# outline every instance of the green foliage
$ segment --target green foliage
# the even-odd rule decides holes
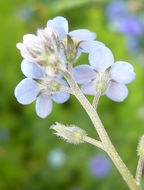
[[[87,28],[97,33],[98,37],[97,39],[105,43],[114,52],[115,60],[124,60],[130,62],[134,65],[137,76],[136,80],[132,84],[128,85],[129,91],[129,97],[122,103],[115,103],[105,97],[101,98],[98,109],[101,118],[115,146],[130,170],[135,173],[138,158],[136,154],[137,145],[138,141],[144,130],[144,90],[143,86],[144,80],[143,74],[144,70],[144,63],[139,64],[139,60],[135,57],[130,56],[126,50],[124,36],[110,31],[107,26],[104,10],[107,1],[87,0],[58,0],[28,1],[9,0],[0,2],[0,77],[0,133],[5,129],[9,130],[9,137],[5,140],[0,136],[0,190],[69,190],[75,187],[81,188],[85,190],[105,190],[112,189],[127,190],[127,186],[123,181],[113,165],[109,174],[105,179],[98,179],[91,176],[88,171],[88,162],[91,156],[101,151],[92,146],[85,144],[75,146],[65,142],[53,135],[49,127],[56,121],[66,124],[73,124],[78,126],[87,131],[88,135],[97,139],[98,137],[87,115],[75,98],[71,97],[69,101],[62,105],[54,104],[53,112],[45,120],[38,118],[35,112],[35,104],[24,106],[19,104],[14,97],[14,89],[18,82],[25,77],[21,74],[20,65],[22,59],[19,52],[16,48],[16,43],[22,40],[22,36],[26,33],[35,33],[37,28],[45,26],[47,20],[55,16],[60,15],[65,16],[69,21],[71,30],[78,28]],[[52,168],[48,162],[47,157],[50,151],[55,148],[59,148],[63,150],[67,156],[67,160],[62,168]],[[78,64],[88,64],[87,55],[82,55],[78,61]],[[93,97],[88,97],[91,102]]]

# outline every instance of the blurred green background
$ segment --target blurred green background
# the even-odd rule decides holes
[[[113,164],[111,162],[111,169],[107,176],[101,179],[93,176],[89,173],[88,166],[91,156],[104,152],[88,144],[76,145],[69,144],[63,141],[52,134],[54,132],[48,128],[56,121],[66,124],[74,124],[86,130],[89,136],[99,139],[92,124],[85,112],[75,98],[71,96],[70,100],[63,105],[54,104],[53,111],[46,119],[42,119],[37,116],[35,112],[35,103],[25,106],[19,104],[14,97],[14,91],[15,87],[24,77],[20,69],[20,65],[22,58],[19,51],[16,47],[16,43],[22,41],[22,36],[27,33],[35,33],[38,28],[45,27],[47,20],[59,15],[68,18],[70,30],[81,28],[86,28],[97,33],[97,39],[105,43],[113,52],[116,60],[124,60],[130,62],[135,68],[137,76],[135,81],[128,85],[129,91],[129,97],[122,103],[113,102],[104,96],[101,98],[98,109],[99,114],[116,148],[131,172],[135,175],[136,166],[138,161],[137,150],[138,141],[144,130],[144,59],[139,60],[137,56],[130,55],[125,46],[125,40],[124,36],[110,30],[107,26],[107,19],[105,15],[105,7],[109,1],[99,0],[32,0],[4,0],[0,2],[0,190],[71,190],[74,188],[79,188],[83,190],[115,190],[127,190],[128,188]],[[63,152],[65,156],[64,162],[58,167],[52,165],[49,156],[52,150],[58,149]],[[88,64],[87,55],[82,55],[78,61],[78,64]],[[93,97],[88,97],[91,102]]]

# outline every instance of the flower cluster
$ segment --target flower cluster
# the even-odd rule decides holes
[[[112,52],[101,42],[95,40],[96,34],[86,29],[80,29],[68,32],[68,21],[63,17],[58,16],[51,20],[48,20],[46,28],[37,30],[37,35],[29,34],[23,36],[23,43],[18,43],[17,46],[20,51],[22,56],[24,59],[21,64],[21,69],[26,78],[21,81],[17,86],[15,90],[15,95],[18,101],[22,104],[29,104],[36,100],[36,113],[42,118],[48,117],[52,110],[52,100],[58,103],[65,103],[69,98],[69,94],[71,89],[63,78],[63,72],[69,72],[78,84],[82,84],[81,88],[84,94],[96,95],[98,93],[107,95],[112,100],[120,102],[126,98],[128,94],[128,88],[124,85],[132,82],[135,78],[135,74],[132,67],[129,63],[121,61],[114,63],[114,58]],[[73,65],[81,54],[81,52],[88,53],[90,65],[83,65],[77,66],[72,70]]]
[[[141,13],[138,14],[136,14],[140,16],[136,16],[134,13],[140,9],[141,5],[139,1],[132,1],[128,2],[124,1],[120,0],[122,1],[114,1],[108,4],[106,8],[106,15],[108,19],[108,24],[109,28],[114,30],[124,35],[126,39],[127,45],[126,43],[127,48],[130,53],[139,53],[141,50],[142,36],[144,32],[144,28],[143,17]]]

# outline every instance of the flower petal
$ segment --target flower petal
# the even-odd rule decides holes
[[[24,43],[27,42],[25,43],[30,42],[34,42],[38,40],[37,36],[33,34],[25,34],[23,37],[23,43]]]
[[[55,102],[60,104],[66,102],[69,98],[70,97],[69,93],[61,91],[62,92],[57,92],[52,95],[51,97]]]
[[[84,94],[91,95],[96,95],[96,82],[94,81],[92,81],[86,84],[82,85],[81,89]]]
[[[107,97],[114,101],[119,102],[125,101],[124,100],[128,95],[128,91],[127,87],[123,84],[117,83],[115,82],[111,82],[108,88],[105,93]]]
[[[21,69],[24,75],[29,78],[41,78],[43,77],[45,73],[43,69],[38,64],[30,62],[24,59],[21,64]]]
[[[37,98],[36,103],[36,112],[39,117],[44,118],[45,118],[51,113],[52,109],[52,101],[48,95],[46,94],[42,94]]]
[[[62,85],[66,87],[68,87],[68,85],[66,81],[62,79],[58,78],[58,82]]]
[[[64,17],[60,16],[56,17],[54,19],[50,20],[48,20],[47,25],[47,27],[53,28],[56,33],[58,33],[60,39],[61,39],[65,38],[68,33],[68,22]]]
[[[136,75],[134,71],[132,70],[134,70],[132,65],[126,62],[120,61],[117,62],[111,66],[110,72],[111,78],[117,82],[126,84],[131,82],[135,79]]]
[[[81,55],[81,51],[79,47],[77,50],[76,61]]]
[[[92,68],[91,66],[87,65],[78,65],[80,66],[76,66],[73,70],[73,74],[74,78],[75,79],[77,83],[82,84],[90,82],[90,81],[96,77],[96,73]]]
[[[24,79],[16,86],[15,91],[15,97],[16,97],[18,102],[22,104],[29,104],[33,102],[36,98],[37,95],[39,91],[39,89],[38,85],[34,80],[30,79],[26,79],[28,78]]]
[[[79,40],[92,40],[96,39],[96,34],[95,33],[90,31],[86,29],[76,29],[78,30],[74,30],[70,32],[69,33],[70,36]]]
[[[82,41],[79,46],[80,47],[82,52],[87,53],[89,53],[92,49],[97,48],[100,46],[105,46],[105,44],[99,41],[90,40],[88,41]]]
[[[89,54],[89,61],[92,66],[97,70],[100,71],[104,71],[114,63],[114,57],[110,49],[106,47],[102,46],[99,47],[95,49],[92,49]]]

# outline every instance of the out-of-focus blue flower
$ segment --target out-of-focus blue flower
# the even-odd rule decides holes
[[[114,1],[110,3],[109,3],[106,8],[106,15],[108,18],[108,19],[112,20],[121,18],[127,14],[127,4],[123,1]]]
[[[91,157],[93,158],[90,159],[88,167],[90,174],[94,176],[95,177],[99,178],[103,178],[107,176],[110,170],[111,166],[109,159],[104,155],[102,154],[98,154]]]
[[[63,167],[66,161],[66,154],[60,149],[54,149],[48,153],[48,155],[47,160],[50,166],[50,167],[54,168],[58,168]]]
[[[1,142],[5,142],[8,141],[8,140],[10,136],[10,130],[9,132],[8,128],[3,128],[1,129],[0,130],[0,140]]]
[[[33,11],[31,7],[19,7],[18,13],[17,11],[16,14],[20,20],[24,21],[25,22],[29,20],[34,14],[34,9]]]
[[[82,88],[83,93],[90,95],[96,95],[97,92],[100,92],[101,94],[105,94],[106,96],[114,101],[121,102],[128,96],[128,90],[125,84],[127,84],[131,82],[135,79],[136,75],[133,70],[133,69],[132,65],[126,62],[122,61],[118,61],[114,64],[114,57],[112,53],[109,48],[102,46],[100,47],[92,50],[89,54],[89,61],[91,66],[87,65],[82,65],[75,67],[73,71],[74,77],[77,82],[77,83],[82,84],[81,90]]]
[[[138,17],[140,21],[143,26],[144,29],[144,12],[140,12],[140,15],[139,13]]]
[[[18,102],[25,105],[32,103],[35,99],[36,101],[36,112],[39,117],[44,118],[48,116],[51,113],[52,109],[52,100],[56,102],[57,103],[63,103],[69,99],[69,94],[66,92],[60,91],[60,87],[63,86],[68,86],[66,82],[60,78],[52,78],[48,77],[43,68],[38,65],[39,64],[29,62],[25,60],[23,60],[21,66],[22,71],[24,75],[29,78],[27,78],[23,79],[17,86],[15,89],[15,98],[16,96]]]
[[[133,36],[141,36],[143,33],[143,27],[139,20],[140,19],[135,18],[137,17],[132,16],[128,16],[124,18],[123,18],[122,22],[121,20],[120,32],[126,35]]]
[[[118,19],[115,19],[111,21],[108,22],[108,28],[113,31],[116,32],[120,31],[121,26],[122,18]]]
[[[128,53],[136,54],[140,52],[142,48],[141,45],[140,39],[135,37],[129,37],[127,36],[126,40],[126,44],[127,50],[130,52]]]

